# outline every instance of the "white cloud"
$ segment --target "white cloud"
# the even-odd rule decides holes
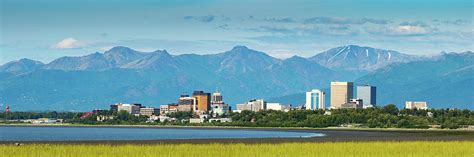
[[[391,33],[401,35],[419,34],[426,34],[431,33],[431,29],[425,27],[409,25],[401,25],[393,29]]]
[[[439,32],[439,30],[428,25],[412,24],[400,24],[400,25],[388,27],[383,27],[375,28],[369,27],[371,28],[365,28],[366,31],[372,34],[377,35],[399,36],[417,36],[428,35],[432,35]]]
[[[67,38],[65,39],[64,39],[57,43],[54,47],[58,49],[68,49],[81,48],[82,45],[81,45],[79,41],[73,38]]]

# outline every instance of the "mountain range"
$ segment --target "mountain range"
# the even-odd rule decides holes
[[[405,64],[394,64],[378,70],[354,81],[361,84],[369,83],[382,86],[378,90],[379,93],[384,93],[379,96],[379,100],[391,100],[383,102],[388,103],[402,104],[406,100],[418,101],[427,100],[431,100],[432,107],[443,108],[447,108],[453,106],[460,108],[474,108],[474,53],[470,52],[462,53],[444,53],[433,60],[427,60],[410,62]],[[403,94],[399,93],[403,90]]]
[[[223,92],[225,101],[232,105],[256,98],[263,98],[273,101],[277,100],[297,105],[302,103],[301,93],[314,88],[327,89],[331,80],[354,81],[358,84],[372,84],[377,86],[380,104],[395,103],[402,107],[404,100],[426,100],[434,107],[444,107],[473,108],[474,102],[470,88],[473,84],[473,52],[455,53],[443,53],[435,57],[426,57],[404,54],[396,51],[349,45],[331,49],[307,58],[296,56],[285,59],[274,58],[263,52],[250,49],[244,46],[237,46],[226,52],[203,55],[193,54],[171,55],[165,49],[152,52],[140,52],[120,45],[102,53],[98,52],[83,56],[71,57],[61,57],[46,64],[28,59],[13,61],[0,66],[0,102],[9,104],[13,110],[76,110],[83,111],[95,108],[107,108],[109,104],[122,102],[127,103],[138,102],[148,106],[158,106],[163,104],[176,102],[180,94],[189,94],[195,90],[213,91],[217,89]]]
[[[371,72],[354,80],[355,86],[360,85],[369,84],[377,87],[377,103],[382,105],[385,104],[395,104],[399,107],[404,107],[405,101],[428,101],[429,107],[438,108],[455,108],[474,109],[474,74],[474,53],[469,51],[461,53],[443,53],[437,56],[404,63],[400,62],[391,64]],[[277,102],[301,104],[304,103],[305,93],[296,93],[294,94],[271,98],[268,100]],[[326,99],[329,100],[330,94],[328,92]],[[329,91],[328,87],[323,91]]]
[[[321,53],[309,58],[308,59],[333,70],[340,71],[372,71],[386,66],[393,63],[404,63],[416,60],[422,59],[422,57],[400,53],[396,51],[391,50],[387,50],[377,49],[369,47],[362,47],[354,45],[349,45],[347,46],[339,47],[331,49],[325,52]]]

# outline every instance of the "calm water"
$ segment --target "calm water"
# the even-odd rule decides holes
[[[290,137],[313,137],[324,136],[324,134],[299,132],[269,131],[243,130],[229,130],[207,129],[200,129],[182,128],[178,129],[172,128],[103,128],[81,127],[16,127],[0,126],[0,141],[70,141],[93,140],[149,140],[172,139],[208,139],[231,138],[267,138]]]

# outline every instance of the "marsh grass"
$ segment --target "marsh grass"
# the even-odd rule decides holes
[[[284,157],[289,156],[339,156],[388,157],[392,156],[397,157],[401,156],[405,157],[420,156],[434,157],[438,156],[467,157],[474,157],[474,142],[462,142],[458,141],[444,142],[416,141],[414,142],[335,142],[313,143],[294,143],[272,144],[245,144],[241,143],[231,144],[222,144],[218,143],[206,144],[147,144],[143,145],[133,144],[118,145],[82,144],[28,144],[20,146],[8,145],[0,145],[1,156],[8,157],[28,157],[32,156],[51,157],[72,157],[81,156],[90,157],[94,156],[105,157],[113,157],[124,156],[131,157],[138,156],[142,157],[163,156],[179,156],[186,157],[201,156],[218,157],[216,156],[229,157],[266,156],[280,156]]]

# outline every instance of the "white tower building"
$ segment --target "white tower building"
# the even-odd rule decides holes
[[[325,93],[322,91],[318,89],[313,89],[313,90],[306,92],[306,103],[305,105],[307,110],[323,109],[324,111],[325,107]]]

